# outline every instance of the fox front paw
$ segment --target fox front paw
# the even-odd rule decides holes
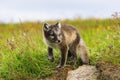
[[[58,69],[64,68],[64,66],[59,65],[55,68]]]
[[[54,57],[49,56],[51,57],[47,58],[52,62],[54,62]]]

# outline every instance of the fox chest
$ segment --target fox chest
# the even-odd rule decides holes
[[[50,43],[48,40],[44,40],[44,41],[46,44],[48,46],[52,48],[59,48],[59,44],[54,43]]]
[[[53,48],[59,48],[59,45],[54,43],[48,43],[48,47],[49,46]]]

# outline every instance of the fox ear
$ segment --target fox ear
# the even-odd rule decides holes
[[[61,28],[61,23],[57,22],[56,25],[58,28]]]
[[[44,23],[44,29],[45,31],[49,31],[49,25],[46,23]]]

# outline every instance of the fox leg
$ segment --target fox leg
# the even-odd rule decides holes
[[[70,49],[70,53],[72,54],[71,58],[72,56],[72,60],[70,64],[72,66],[74,66],[76,64],[77,56],[77,46],[72,47]]]
[[[70,50],[68,50],[68,57],[72,57],[72,52],[71,54]]]
[[[53,50],[51,47],[48,47],[48,53],[49,59],[52,63],[54,61]]]
[[[62,46],[61,50],[60,48],[61,54],[60,64],[56,67],[59,68],[63,68],[65,66],[68,54],[68,47],[66,46]]]
[[[74,66],[76,64],[77,58],[77,51],[80,39],[80,38],[79,34],[75,34],[77,35],[75,40],[73,42],[69,49],[70,51],[71,54],[72,52],[72,60],[70,64],[70,65]]]

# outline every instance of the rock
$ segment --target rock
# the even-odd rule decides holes
[[[82,65],[84,66],[81,66],[75,70],[68,71],[68,73],[67,80],[97,80],[97,75],[98,77],[99,73],[95,66],[86,65]]]
[[[98,77],[98,80],[120,80],[120,66],[118,65],[112,64],[114,63],[106,62],[100,62],[99,64],[98,62],[96,66],[100,73]]]

